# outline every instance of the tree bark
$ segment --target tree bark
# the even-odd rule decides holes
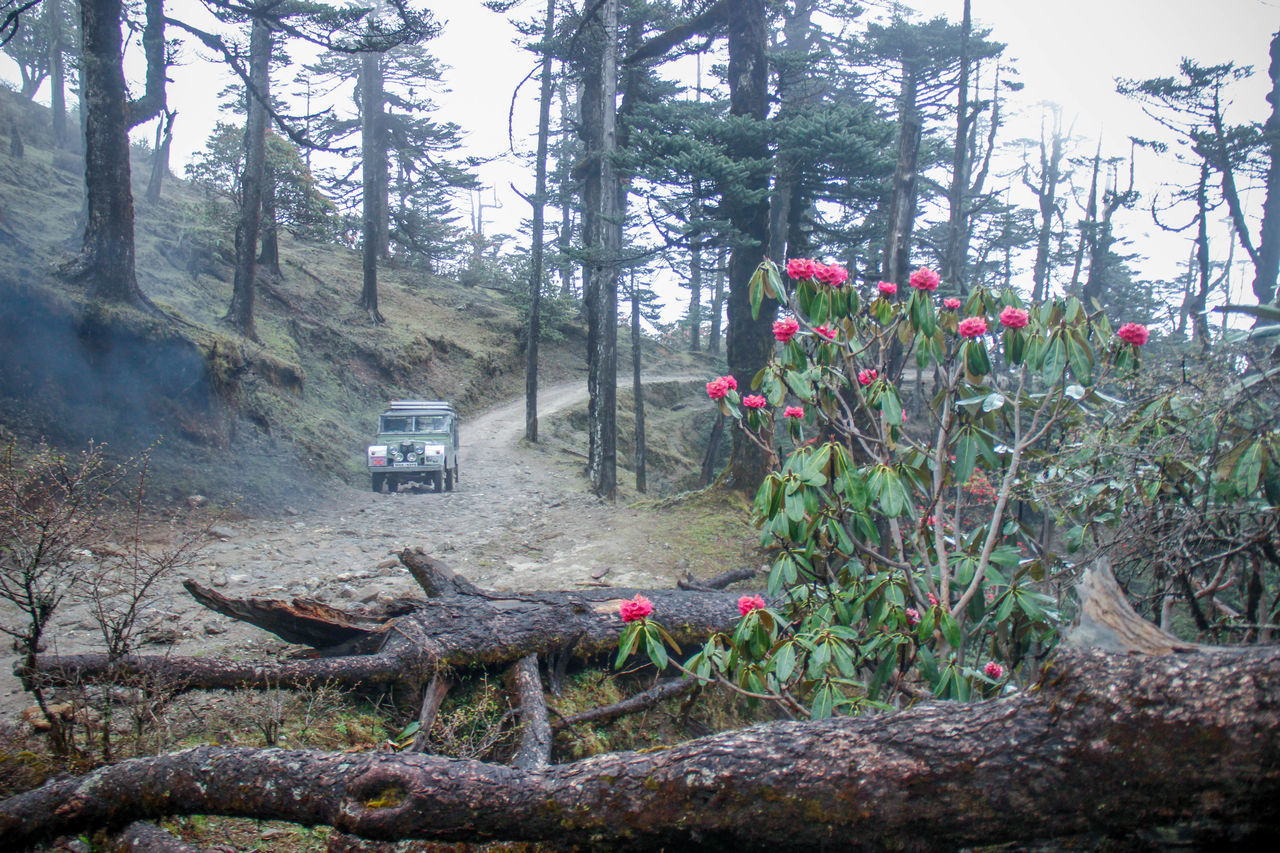
[[[636,490],[640,493],[647,493],[647,459],[645,425],[645,408],[642,378],[642,358],[643,341],[640,322],[640,299],[633,270],[631,278],[631,337],[634,409],[634,465]]]
[[[277,213],[277,175],[269,161],[265,169],[264,176],[260,242],[261,248],[258,259],[258,265],[277,279],[282,278],[283,273],[280,264]]]
[[[1034,690],[977,704],[929,703],[893,715],[768,724],[691,741],[669,749],[601,755],[573,763],[528,771],[477,762],[408,754],[340,754],[204,746],[170,755],[127,761],[13,797],[0,804],[0,833],[16,848],[61,835],[171,814],[220,814],[328,825],[368,839],[551,841],[616,849],[697,848],[706,850],[944,848],[1007,843],[1089,832],[1117,834],[1195,819],[1274,830],[1280,815],[1280,648],[1255,648],[1152,656],[1069,649],[1059,655]]]
[[[897,163],[893,179],[882,273],[885,280],[905,287],[910,268],[911,238],[917,206],[916,192],[919,150],[921,142],[923,121],[917,103],[918,82],[916,72],[909,62],[904,60],[899,109],[900,128],[898,142]]]
[[[50,99],[52,142],[55,149],[65,148],[68,142],[66,116],[65,89],[65,71],[63,59],[64,45],[62,29],[62,0],[45,0],[45,17],[48,36],[48,57],[50,72]]]
[[[1028,187],[1036,192],[1041,220],[1037,234],[1037,247],[1033,273],[1033,285],[1032,302],[1037,304],[1047,296],[1049,291],[1048,278],[1053,219],[1057,213],[1056,196],[1057,186],[1061,179],[1061,162],[1063,154],[1063,140],[1061,128],[1061,108],[1053,107],[1053,124],[1048,149],[1044,137],[1043,116],[1040,145],[1040,180],[1038,186],[1033,187],[1027,182]]]
[[[256,3],[251,26],[249,80],[245,137],[245,167],[241,183],[240,211],[235,236],[236,263],[231,304],[224,320],[248,339],[257,340],[254,312],[258,246],[265,167],[265,149],[267,114],[270,92],[269,74],[271,57],[272,35],[260,3]]]
[[[377,268],[380,249],[381,221],[386,220],[386,211],[381,202],[385,193],[379,182],[385,175],[385,150],[381,141],[381,114],[384,101],[380,53],[368,52],[361,55],[359,78],[361,107],[362,183],[362,262],[363,282],[360,304],[375,325],[385,323],[385,318],[380,313],[378,303]]]
[[[86,281],[91,299],[155,309],[138,286],[135,267],[134,218],[129,157],[129,113],[122,63],[121,0],[86,0],[80,3],[83,47],[80,72],[81,109],[85,126],[85,177],[87,213],[81,254],[63,269],[68,276]]]
[[[593,491],[606,500],[616,499],[617,450],[616,439],[618,279],[621,230],[618,182],[613,160],[617,149],[617,49],[618,10],[617,0],[604,0],[599,10],[599,23],[592,26],[602,44],[597,88],[591,88],[599,103],[584,106],[584,120],[589,107],[598,126],[597,147],[591,155],[599,181],[597,214],[591,220],[588,241],[592,256],[589,263],[590,289],[586,306],[594,329],[589,333],[590,371],[595,383],[591,393],[593,405],[589,406],[589,470]]]
[[[279,662],[261,662],[157,656],[129,656],[113,660],[102,654],[43,656],[15,671],[24,678],[50,684],[77,683],[86,680],[114,681],[140,674],[185,689],[279,688],[329,682],[342,686],[372,688],[402,684],[417,691],[442,667],[465,668],[506,666],[529,654],[546,654],[567,649],[580,661],[613,650],[624,626],[617,614],[621,602],[639,593],[645,594],[678,643],[699,643],[715,632],[730,630],[738,618],[737,593],[671,590],[597,589],[519,594],[447,591],[438,598],[405,602],[405,613],[391,618],[349,613],[307,600],[231,599],[187,581],[187,587],[205,605],[231,617],[263,628],[290,642],[308,644],[332,656]],[[450,590],[448,580],[437,583],[439,589]]]
[[[149,204],[159,204],[162,192],[163,180],[169,171],[169,162],[172,139],[172,129],[177,112],[166,110],[157,122],[156,135],[151,168],[146,193],[146,199]]]
[[[724,300],[724,286],[726,270],[725,258],[727,253],[722,245],[717,252],[717,257],[712,298],[710,309],[711,321],[708,338],[707,351],[712,354],[719,354],[721,345],[722,329],[722,320]]]
[[[1269,75],[1272,84],[1267,99],[1272,109],[1264,126],[1264,138],[1268,154],[1267,179],[1259,241],[1258,256],[1252,289],[1260,305],[1275,301],[1278,274],[1280,270],[1280,31],[1271,39]]]
[[[547,166],[552,90],[552,54],[549,47],[544,47],[540,72],[540,90],[538,136],[535,158],[535,190],[532,198],[531,257],[528,316],[526,330],[526,384],[525,439],[535,444],[538,440],[538,415],[537,404],[541,298],[544,273],[545,210],[547,187]],[[543,37],[549,41],[553,36],[555,8],[555,0],[548,0],[545,15]]]
[[[744,171],[745,195],[722,188],[722,210],[736,234],[728,266],[729,292],[726,349],[728,368],[742,389],[750,388],[755,374],[769,361],[775,343],[771,330],[778,303],[765,297],[757,318],[752,317],[749,289],[750,278],[763,258],[769,242],[769,214],[768,187],[771,168],[770,154],[765,134],[736,134],[729,146],[729,155]],[[730,85],[730,115],[763,122],[768,114],[767,19],[763,0],[731,0],[728,9],[728,77]],[[760,448],[740,430],[734,430],[726,483],[733,488],[754,492],[765,472],[765,460]]]
[[[969,103],[970,68],[969,47],[972,29],[971,0],[963,0],[957,91],[957,108],[951,181],[948,192],[948,218],[941,276],[944,281],[957,288],[962,298],[968,291],[965,276],[967,261],[967,242],[964,238],[968,231],[968,195],[970,176],[969,145],[970,127],[976,116],[971,115]]]

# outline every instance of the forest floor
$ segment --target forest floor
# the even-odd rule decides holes
[[[525,443],[523,397],[495,406],[463,423],[460,474],[456,491],[438,493],[406,487],[391,495],[333,482],[324,496],[299,496],[301,511],[288,507],[274,519],[227,513],[220,518],[208,507],[179,513],[180,522],[149,528],[144,537],[154,546],[174,545],[185,537],[200,536],[199,548],[186,566],[162,580],[141,623],[142,653],[265,658],[281,652],[286,645],[264,632],[202,608],[180,587],[184,576],[231,596],[306,597],[349,609],[422,594],[395,556],[404,547],[420,546],[481,587],[503,590],[557,589],[596,585],[668,589],[686,572],[700,578],[762,562],[744,500],[712,489],[651,501],[623,484],[616,505],[593,496],[583,475],[583,456],[555,442]],[[101,634],[88,603],[69,601],[60,609],[49,635],[48,652],[67,653],[100,650]],[[586,401],[585,381],[544,386],[538,397],[542,425]],[[32,702],[11,673],[16,654],[6,649],[0,661],[0,718],[9,718]],[[96,542],[83,554],[86,561],[121,548],[120,543]]]

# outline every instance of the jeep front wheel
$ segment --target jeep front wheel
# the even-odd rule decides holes
[[[454,490],[455,476],[453,469],[446,468],[444,472],[444,486],[445,490],[451,492]]]
[[[372,491],[375,493],[380,493],[383,488],[385,478],[385,474],[379,473],[374,473],[371,475],[372,485]]]

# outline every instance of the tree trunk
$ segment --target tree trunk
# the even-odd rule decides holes
[[[703,236],[697,225],[690,237],[690,273],[689,280],[690,300],[687,319],[689,324],[689,351],[695,353],[701,351],[702,297],[703,286],[702,277]],[[701,220],[701,208],[697,195],[700,190],[699,182],[695,180],[693,186],[694,195],[690,205],[690,222]]]
[[[613,650],[624,626],[617,613],[621,602],[642,591],[654,604],[655,612],[681,644],[700,643],[713,633],[730,630],[738,618],[737,593],[675,590],[597,589],[519,593],[481,591],[422,553],[406,549],[399,557],[430,598],[400,602],[395,617],[346,612],[310,600],[232,599],[187,580],[183,585],[204,605],[234,619],[256,625],[289,642],[309,645],[323,652],[323,657],[273,663],[203,658],[132,656],[113,659],[101,654],[42,656],[17,668],[21,676],[42,685],[77,683],[86,680],[116,680],[140,674],[187,690],[292,687],[324,682],[364,688],[405,684],[417,692],[442,666],[459,669],[508,665],[529,654],[569,653],[584,660]]]
[[[599,22],[592,25],[602,45],[599,70],[598,103],[590,105],[598,122],[598,148],[591,154],[599,185],[598,206],[588,238],[591,254],[589,269],[591,287],[587,302],[588,313],[593,319],[594,333],[589,335],[591,372],[594,377],[593,405],[589,407],[590,454],[589,471],[593,492],[607,500],[616,499],[616,426],[618,285],[621,227],[619,185],[613,160],[617,147],[617,48],[618,0],[604,0],[599,12]]]
[[[567,74],[558,87],[561,129],[557,159],[557,181],[561,219],[557,240],[560,269],[560,297],[571,298],[575,294],[573,267],[571,252],[573,228],[573,212],[572,195],[570,191],[572,156],[572,135],[571,128],[574,122],[570,111],[569,82]]]
[[[80,71],[81,109],[85,126],[85,179],[87,212],[81,254],[64,268],[66,275],[86,281],[91,299],[154,308],[138,287],[135,268],[134,217],[130,171],[126,90],[122,65],[121,0],[85,0],[80,4],[83,46]]]
[[[722,246],[717,250],[714,286],[710,308],[711,321],[708,338],[707,351],[712,354],[719,354],[720,350],[722,333],[722,321],[724,301],[724,289],[726,269],[726,249]]]
[[[631,333],[634,411],[635,426],[634,431],[634,459],[635,481],[637,492],[644,494],[647,490],[647,460],[645,426],[645,409],[642,378],[642,340],[640,318],[640,296],[637,290],[634,270],[631,276]]]
[[[277,213],[277,174],[269,162],[265,166],[263,192],[261,227],[261,248],[258,260],[259,267],[264,269],[277,279],[283,276],[280,264]]]
[[[552,52],[544,48],[541,62],[538,136],[535,158],[535,188],[532,203],[532,233],[528,315],[526,330],[526,384],[525,439],[531,442],[538,442],[538,414],[537,409],[539,341],[540,337],[540,308],[544,270],[544,220],[547,186],[547,165],[552,89]],[[548,0],[544,24],[544,39],[552,39],[554,28],[555,0]]]
[[[905,287],[910,270],[911,238],[917,206],[916,192],[918,161],[923,122],[917,103],[918,88],[915,70],[908,61],[904,61],[899,110],[900,124],[896,167],[893,179],[882,273],[883,279]]]
[[[977,704],[928,703],[891,715],[768,724],[693,740],[668,749],[608,754],[528,771],[480,762],[403,753],[332,753],[203,746],[173,754],[132,760],[46,785],[0,803],[0,832],[16,849],[52,838],[164,815],[216,814],[330,825],[362,838],[484,842],[490,840],[539,841],[614,849],[789,850],[956,849],[1091,833],[1114,837],[1187,821],[1211,822],[1224,842],[1232,830],[1252,847],[1274,840],[1280,813],[1280,649],[1266,647],[1151,655],[1068,649],[1059,654],[1035,690]]]
[[[1056,201],[1056,190],[1061,177],[1060,172],[1063,153],[1063,139],[1061,131],[1061,110],[1055,107],[1053,111],[1053,124],[1048,150],[1045,143],[1043,121],[1040,144],[1040,180],[1038,186],[1033,188],[1036,193],[1041,220],[1037,235],[1037,247],[1033,275],[1032,303],[1038,303],[1049,295],[1048,281],[1050,248],[1053,220],[1057,212]]]
[[[970,127],[974,120],[969,104],[969,82],[970,74],[969,45],[972,31],[971,0],[963,0],[957,91],[957,108],[951,180],[948,192],[948,216],[941,274],[942,280],[955,287],[962,297],[969,291],[965,279],[968,224],[968,195],[970,176],[969,145]]]
[[[172,139],[172,128],[177,112],[166,110],[158,120],[151,168],[146,193],[147,202],[154,205],[159,203],[162,191],[163,180],[169,171],[169,162]]]
[[[1258,257],[1252,289],[1260,305],[1275,301],[1278,273],[1280,269],[1280,31],[1271,39],[1269,74],[1272,88],[1266,97],[1272,108],[1264,127],[1264,136],[1268,154],[1267,179],[1259,241]]]
[[[254,311],[258,247],[265,165],[265,150],[267,115],[270,92],[269,76],[272,44],[271,32],[260,4],[255,6],[251,27],[249,83],[245,137],[245,167],[241,183],[240,211],[235,236],[236,263],[231,304],[225,320],[248,339],[257,340]]]
[[[729,145],[729,155],[747,173],[738,177],[745,185],[746,196],[728,187],[722,188],[722,210],[736,234],[729,261],[728,329],[726,347],[728,367],[742,389],[750,388],[753,377],[769,361],[775,345],[771,329],[778,303],[765,297],[757,318],[752,317],[749,289],[750,278],[761,261],[769,243],[769,202],[770,154],[765,134],[735,134]],[[730,85],[730,115],[763,122],[768,114],[767,21],[764,0],[731,0],[728,9],[728,77]],[[726,484],[733,488],[754,492],[765,474],[765,460],[760,448],[740,430],[734,430]]]
[[[1207,317],[1207,299],[1210,288],[1210,262],[1207,231],[1207,219],[1209,212],[1207,193],[1207,184],[1209,176],[1209,163],[1203,160],[1196,192],[1197,212],[1197,234],[1195,242],[1196,269],[1198,286],[1188,307],[1193,331],[1193,339],[1206,349],[1211,344]]]
[[[1097,208],[1098,182],[1101,160],[1101,139],[1099,139],[1097,150],[1093,159],[1090,188],[1085,210],[1085,218],[1079,222],[1079,239],[1074,261],[1072,277],[1069,292],[1074,295],[1078,292],[1080,276],[1086,251],[1091,252],[1097,238]],[[1087,306],[1091,311],[1093,306],[1088,306],[1086,301]]]
[[[50,99],[52,142],[54,149],[64,149],[68,143],[66,116],[65,89],[65,71],[63,59],[64,41],[62,30],[62,0],[45,0],[45,20],[48,37],[48,59],[50,71]]]
[[[372,52],[362,53],[359,77],[361,109],[362,173],[362,261],[363,283],[360,304],[375,325],[386,322],[378,308],[377,267],[380,254],[381,221],[386,219],[386,210],[380,205],[385,194],[379,182],[385,175],[385,153],[381,140],[381,113],[383,104],[381,54]]]

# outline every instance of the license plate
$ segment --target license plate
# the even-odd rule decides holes
[[[392,467],[418,467],[418,463],[414,462],[395,462]]]

